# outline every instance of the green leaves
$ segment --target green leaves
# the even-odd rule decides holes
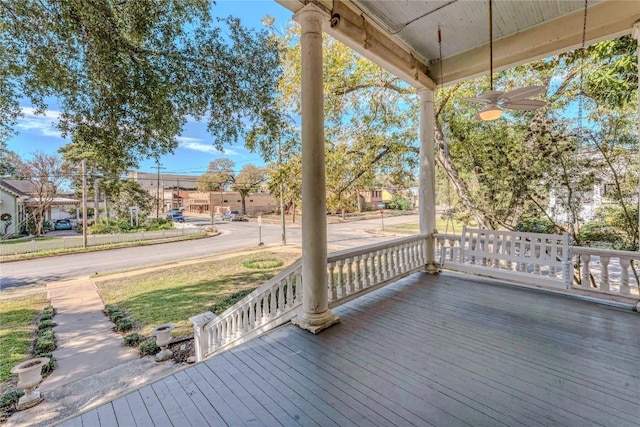
[[[25,1],[0,3],[0,47],[5,53],[0,58],[1,113],[0,138],[5,137],[12,131],[12,121],[19,115],[18,100],[23,94],[37,107],[45,107],[45,97],[56,97],[62,105],[63,113],[59,127],[73,141],[63,151],[67,153],[78,151],[91,153],[95,161],[106,166],[113,173],[121,172],[143,159],[154,158],[173,151],[177,147],[176,136],[180,134],[188,116],[205,119],[217,147],[237,142],[247,131],[266,123],[267,134],[273,129],[274,92],[280,73],[278,45],[268,31],[247,30],[234,18],[213,21],[210,16],[212,2],[201,0],[146,0],[119,2],[97,0]]]

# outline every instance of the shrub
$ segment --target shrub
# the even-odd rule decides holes
[[[40,329],[38,332],[38,341],[53,341],[54,337],[53,332],[51,328],[47,328],[49,329]]]
[[[123,318],[115,322],[116,326],[116,330],[120,332],[124,332],[132,329],[133,325],[132,321],[126,318]]]
[[[113,311],[110,316],[110,318],[112,322],[117,324],[117,322],[121,320],[126,318],[125,314],[121,311]]]
[[[148,221],[145,225],[145,230],[150,231],[162,230],[173,229],[173,221],[168,220],[160,218],[153,218]]]
[[[523,232],[537,233],[550,234],[555,234],[557,231],[556,227],[553,222],[548,219],[544,218],[530,218],[526,219],[521,219],[517,224],[514,231]]]
[[[217,315],[221,314],[223,312],[228,308],[255,290],[257,288],[249,288],[237,292],[233,294],[223,298],[210,307],[209,310],[210,311]]]
[[[127,346],[133,347],[137,346],[140,342],[141,338],[138,333],[133,332],[124,337],[124,341]]]
[[[50,307],[46,307],[42,312],[40,316],[40,322],[41,322],[53,319],[54,311],[53,307],[49,306]]]
[[[16,405],[20,397],[22,397],[25,393],[20,390],[15,388],[10,388],[0,396],[0,410],[8,409]]]
[[[38,354],[48,353],[54,351],[56,347],[54,342],[53,339],[41,339],[40,336],[37,340],[35,347],[35,353]]]
[[[243,262],[243,267],[250,269],[269,269],[278,267],[283,265],[283,261],[277,258],[260,258],[256,259],[253,259]]]
[[[623,240],[616,229],[604,223],[596,222],[590,222],[585,224],[580,228],[579,235],[580,241],[585,243],[598,242],[608,243],[612,245],[617,245]]]
[[[40,330],[47,329],[51,329],[54,325],[53,321],[50,319],[48,319],[42,320],[42,318],[38,326],[39,331]]]
[[[41,370],[42,375],[46,377],[48,375],[54,370],[56,365],[56,361],[52,353],[48,352],[49,353],[36,354],[35,358],[36,357],[44,357],[49,358],[49,362],[45,365],[42,366],[42,372]]]
[[[155,341],[156,340],[147,340],[142,342],[139,346],[139,350],[141,355],[144,356],[149,355],[153,355],[159,352],[160,350]]]
[[[111,314],[115,311],[122,311],[122,309],[118,306],[113,304],[109,304],[105,306],[105,310],[107,314],[107,315],[111,316]]]

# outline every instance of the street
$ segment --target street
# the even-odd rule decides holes
[[[0,264],[0,290],[27,286],[40,285],[55,281],[66,280],[78,277],[140,268],[250,248],[258,248],[259,240],[259,225],[255,222],[224,222],[217,219],[216,226],[222,234],[207,238],[76,254],[62,255],[21,261],[7,262]],[[328,225],[328,245],[330,251],[366,245],[396,238],[392,235],[376,234],[371,232],[381,228],[381,219],[371,219]],[[281,225],[263,224],[261,228],[262,242],[267,246],[281,244]],[[299,224],[292,225],[287,224],[286,234],[287,244],[299,246],[301,242],[301,230]],[[384,217],[385,226],[418,222],[418,215]],[[188,217],[187,222],[196,225],[209,225],[211,220],[201,217]]]

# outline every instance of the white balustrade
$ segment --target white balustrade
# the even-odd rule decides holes
[[[302,276],[301,259],[293,264],[241,300],[217,317],[210,313],[201,314],[190,319],[194,325],[194,332],[197,361],[202,360],[225,349],[253,338],[288,321],[295,316],[302,303]],[[424,247],[426,243],[426,236],[421,235],[334,253],[329,255],[327,261],[327,280],[329,304],[331,308],[425,267]]]

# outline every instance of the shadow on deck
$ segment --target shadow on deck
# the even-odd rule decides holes
[[[226,353],[186,369],[66,422],[63,426],[203,425],[294,425],[345,426],[349,425],[526,426],[636,426],[640,417],[640,315],[633,312],[536,291],[453,274],[434,276],[418,273],[335,309],[342,322],[316,337],[289,324]]]

